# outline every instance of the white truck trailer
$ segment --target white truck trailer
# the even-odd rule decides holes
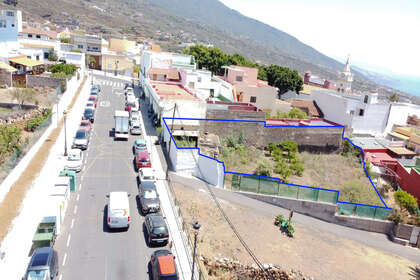
[[[114,139],[124,139],[128,140],[129,136],[129,113],[126,111],[117,111],[119,110],[115,111],[114,120],[115,118],[115,124]]]

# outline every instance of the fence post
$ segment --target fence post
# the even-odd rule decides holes
[[[280,185],[279,181],[277,181],[278,188],[277,191],[277,195],[279,195],[279,191]]]
[[[242,175],[237,175],[239,179],[238,181],[239,183],[239,191],[241,191],[241,181]]]
[[[258,186],[257,193],[260,193],[260,183],[261,179],[262,178],[258,177]]]
[[[318,189],[316,189],[316,194],[315,201],[317,201],[318,203],[319,199],[318,201],[319,197],[319,194],[320,190]]]
[[[297,190],[297,195],[296,199],[300,199],[299,196],[300,187],[298,187]]]

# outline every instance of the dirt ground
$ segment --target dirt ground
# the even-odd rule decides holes
[[[55,91],[52,89],[47,87],[45,88],[37,88],[39,87],[33,89],[36,91],[36,99],[38,103],[39,106],[44,107],[49,107],[53,104],[55,103]],[[12,93],[12,89],[0,89],[0,102],[9,103],[16,103],[16,100],[13,100]],[[26,103],[24,104],[31,105],[35,105],[35,101]]]
[[[267,217],[248,208],[221,200],[221,205],[243,238],[256,255],[262,262],[278,265],[286,270],[298,270],[306,275],[311,276],[315,279],[357,280],[362,279],[414,279],[408,275],[416,264],[403,258],[380,251],[360,244],[356,242],[338,237],[300,224],[295,224],[296,233],[293,239],[287,237],[280,232],[278,228],[273,225],[273,217]],[[199,233],[198,248],[200,254],[208,258],[216,257],[234,259],[246,264],[252,264],[252,260],[237,239],[228,225],[217,209],[209,194],[203,191],[196,191],[174,182],[174,188],[185,220],[189,225],[194,221],[198,220],[202,226]]]

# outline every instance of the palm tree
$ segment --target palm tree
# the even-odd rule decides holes
[[[389,98],[390,101],[393,102],[398,102],[399,100],[399,96],[395,93],[393,93]]]

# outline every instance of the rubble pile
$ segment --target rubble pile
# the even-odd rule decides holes
[[[239,261],[231,260],[227,258],[215,259],[217,258],[212,259],[201,257],[201,259],[206,268],[209,275],[211,279],[248,280],[264,280],[269,279],[265,273],[261,269],[255,265],[245,265],[240,263]],[[306,276],[301,272],[293,270],[289,271],[286,271],[277,266],[270,264],[264,264],[264,267],[267,272],[271,274],[272,279],[281,280],[314,280],[314,278]]]

